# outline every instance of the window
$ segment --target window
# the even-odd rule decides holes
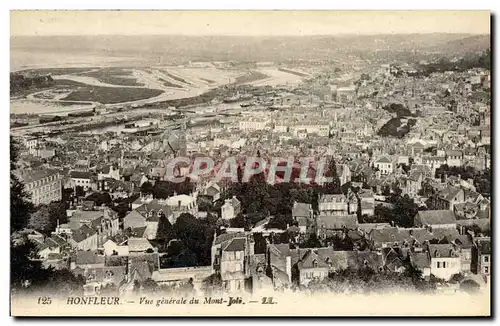
[[[487,266],[484,267],[484,272],[485,274],[489,274],[489,267]]]
[[[439,262],[437,262],[437,268],[440,268],[441,267],[441,263]]]
[[[446,268],[446,262],[443,262],[443,268]]]
[[[484,257],[483,260],[486,264],[487,263],[489,262],[489,256],[485,255],[486,256],[482,256]]]

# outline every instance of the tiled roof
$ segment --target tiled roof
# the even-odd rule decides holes
[[[419,211],[418,214],[423,225],[431,225],[448,224],[452,224],[456,223],[456,220],[454,212],[450,210],[429,210],[427,211]]]
[[[245,250],[246,242],[246,238],[236,238],[235,240],[234,238],[224,250],[225,251],[243,251]]]

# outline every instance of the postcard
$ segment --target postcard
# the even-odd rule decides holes
[[[121,11],[13,11],[11,15],[10,56],[10,275],[12,316],[413,316],[491,316],[491,52],[489,11]]]

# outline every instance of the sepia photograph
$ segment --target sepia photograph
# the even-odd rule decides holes
[[[127,317],[150,316],[304,316],[353,317],[378,316],[491,317],[492,250],[491,45],[491,11],[460,10],[10,10],[10,316],[112,316]]]

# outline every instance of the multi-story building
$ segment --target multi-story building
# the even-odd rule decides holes
[[[318,208],[321,215],[348,215],[348,202],[346,197],[342,194],[326,194],[319,197]]]
[[[483,237],[474,239],[474,245],[472,255],[472,261],[471,268],[478,274],[488,279],[491,274],[491,238],[487,237]]]
[[[31,195],[31,201],[36,205],[43,204],[47,204],[53,201],[60,201],[62,198],[62,177],[57,170],[51,170],[48,169],[44,170],[23,174],[19,177],[25,184],[26,191]]]
[[[454,274],[459,274],[461,271],[461,259],[459,255],[454,248],[452,244],[428,244],[428,253],[430,260],[430,270],[431,274],[437,277],[445,280],[449,280]]]

